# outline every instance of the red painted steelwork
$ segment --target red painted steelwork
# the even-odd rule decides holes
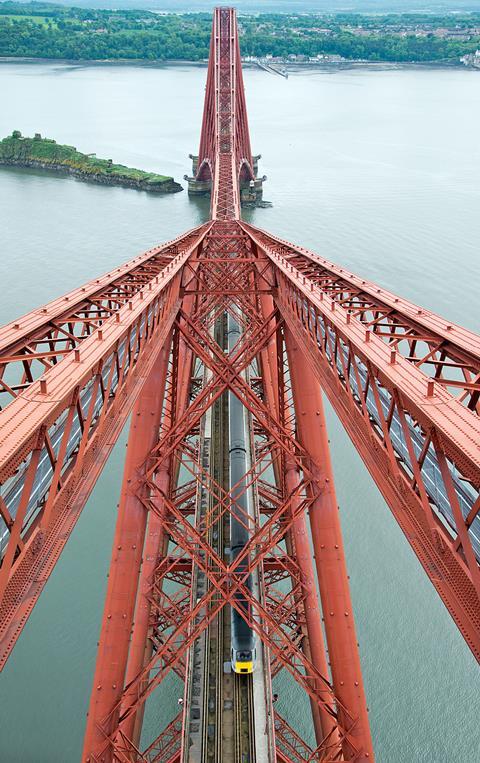
[[[213,20],[212,35],[198,163],[196,178],[200,180],[211,178],[213,182],[211,201],[211,215],[213,219],[240,219],[240,178],[241,172],[248,179],[254,179],[253,164],[242,75],[237,23],[234,8],[222,8],[215,12]]]
[[[127,293],[128,297],[108,316],[104,315],[89,336],[81,339],[81,348],[72,350],[13,400],[0,415],[0,462],[2,538],[5,546],[0,574],[0,668],[4,664],[57,560],[124,424],[134,402],[148,375],[176,317],[179,305],[182,265],[192,253],[196,253],[209,225],[175,241],[176,257],[171,258],[172,244],[165,245],[169,259],[159,259],[160,249],[154,250],[126,267],[122,286],[116,273],[99,286],[101,290]],[[24,318],[25,334],[30,328],[38,337],[51,331],[50,321],[35,314]],[[77,290],[67,301],[77,301],[69,318],[62,314],[61,323],[72,323],[85,304],[84,292]],[[48,316],[61,315],[59,300],[48,307]],[[7,346],[13,329],[4,332]],[[133,277],[137,286],[129,285]]]
[[[277,304],[290,329],[422,564],[476,657],[480,659],[480,626],[478,546],[474,546],[478,526],[480,473],[480,422],[474,405],[466,405],[449,391],[447,384],[435,384],[430,395],[430,380],[410,357],[404,358],[399,350],[392,358],[392,347],[356,315],[349,295],[345,305],[333,298],[330,279],[325,291],[290,263],[288,257],[297,256],[297,248],[282,243],[282,254],[277,249],[278,241],[242,223],[263,255],[271,259]],[[463,329],[444,329],[446,321],[429,313],[426,318],[431,336],[438,325],[437,342],[447,332],[443,354],[464,363],[464,378],[476,373],[476,357],[480,343],[479,338]],[[409,334],[415,337],[412,314],[421,316],[422,311],[387,293],[385,303],[396,306],[395,324],[410,325]],[[371,304],[374,293],[383,293],[373,284],[363,282],[365,297]],[[432,478],[426,467],[433,470],[437,489],[432,491]],[[348,287],[343,283],[338,292],[345,295]],[[361,280],[349,275],[349,283]],[[308,263],[316,259],[309,254]]]
[[[357,719],[357,724],[352,733],[353,739],[357,736],[364,745],[369,733],[369,727],[355,627],[352,617],[353,608],[350,595],[337,502],[336,498],[320,387],[307,363],[299,351],[289,330],[286,329],[286,342],[296,415],[297,436],[312,458],[315,479],[310,482],[309,491],[312,501],[309,517],[322,605],[324,623],[332,672],[332,678],[336,694]],[[343,748],[346,760],[352,753],[349,739],[345,739]],[[370,739],[368,749],[373,749]]]
[[[313,599],[315,588],[311,570],[304,557],[308,549],[300,544],[301,518],[311,502],[305,493],[312,478],[310,456],[291,435],[291,422],[287,427],[264,403],[260,385],[256,393],[241,374],[264,350],[281,328],[274,315],[261,316],[259,309],[258,267],[262,262],[253,257],[247,241],[235,223],[208,234],[194,277],[186,281],[184,298],[196,293],[197,303],[191,306],[191,316],[181,311],[176,327],[188,347],[211,374],[202,389],[191,388],[189,406],[172,417],[172,425],[163,431],[144,468],[150,496],[141,499],[150,515],[161,519],[176,553],[189,557],[208,579],[210,588],[199,602],[180,613],[175,629],[163,631],[150,618],[150,634],[144,632],[138,643],[151,642],[144,661],[134,663],[122,697],[102,718],[97,718],[96,729],[103,733],[103,743],[85,747],[85,760],[116,760],[128,744],[132,755],[137,749],[139,736],[136,723],[149,696],[225,604],[236,605],[235,594],[239,587],[251,603],[251,626],[268,646],[275,662],[275,671],[286,668],[307,692],[322,721],[323,732],[318,728],[316,757],[327,760],[337,760],[342,751],[348,760],[362,760],[372,754],[367,730],[364,734],[357,713],[344,706],[332,690],[328,678],[317,667],[327,668],[325,660],[319,656],[320,620],[313,615],[318,608]],[[161,487],[157,477],[162,464],[173,458],[212,496],[221,515],[231,510],[233,489],[228,492],[214,482],[199,460],[200,453],[195,439],[199,423],[214,401],[227,389],[231,389],[251,413],[255,422],[255,456],[248,478],[249,484],[258,486],[272,459],[280,452],[303,475],[293,482],[288,478],[277,492],[276,505],[271,506],[262,525],[251,527],[251,537],[247,546],[231,566],[222,561],[209,545],[208,532],[212,519],[208,512],[201,528],[194,528],[181,508],[190,491],[180,491],[177,503],[174,486]],[[232,356],[227,356],[210,335],[211,320],[218,306],[243,316],[244,333]],[[250,573],[263,563],[272,578],[265,590],[265,604],[252,596],[244,586],[246,571],[236,572],[243,560],[249,558]],[[208,287],[212,284],[228,283],[236,296],[227,301]],[[294,634],[302,625],[306,605],[313,610],[307,614],[310,631],[299,640]],[[163,579],[164,562],[159,557],[149,583]],[[287,592],[273,586],[279,574],[290,581],[291,590]],[[97,673],[105,672],[100,684],[108,677],[108,665],[100,653]],[[290,555],[286,557],[283,545],[288,533],[291,537]],[[224,254],[225,246],[231,252],[230,258],[214,256]],[[299,564],[294,549],[301,548]],[[245,266],[250,250],[250,267]],[[228,231],[226,242],[220,234]]]
[[[109,730],[100,730],[100,722],[121,697],[125,680],[125,670],[130,648],[130,640],[147,527],[147,515],[139,495],[148,488],[142,482],[142,471],[149,453],[156,443],[161,423],[172,334],[167,338],[146,381],[133,411],[125,465],[125,470],[113,547],[102,627],[102,635],[99,643],[97,669],[94,679],[85,739],[85,749],[93,749]],[[154,539],[156,557],[163,538],[157,535]],[[153,531],[149,527],[150,537]]]
[[[265,252],[282,258],[288,265],[288,272],[302,283],[304,276],[308,281],[308,289],[321,292],[324,297],[350,314],[352,320],[359,323],[377,337],[381,338],[398,357],[403,357],[459,398],[462,403],[479,414],[480,378],[480,336],[404,299],[334,264],[302,247],[292,244],[243,222],[241,227],[256,240]]]
[[[480,422],[479,418],[480,338],[302,249],[240,221],[240,182],[253,174],[235,11],[221,7],[214,14],[197,179],[212,179],[212,221],[0,330],[0,397],[8,401],[0,415],[0,666],[5,662],[77,519],[135,401],[83,755],[84,763],[126,762],[179,763],[188,745],[189,718],[181,713],[147,743],[140,742],[145,703],[172,670],[184,680],[189,651],[225,605],[239,609],[239,594],[248,604],[240,611],[263,644],[271,661],[266,676],[288,671],[310,700],[317,747],[313,749],[275,712],[277,761],[373,761],[373,755],[320,390],[324,390],[422,564],[476,657],[480,658],[479,555]],[[202,459],[205,418],[213,403],[230,391],[241,401],[250,419],[251,461],[243,487],[254,495],[255,520],[238,506],[238,488],[219,485]],[[233,509],[250,533],[246,547],[228,562],[211,545],[210,529]],[[241,327],[241,338],[229,354],[216,342],[214,329],[229,313]],[[260,594],[256,597],[245,584],[251,573],[259,574]],[[200,596],[193,585],[199,570],[207,584]],[[325,620],[328,660],[323,644],[321,617]],[[308,512],[313,545],[305,527]]]

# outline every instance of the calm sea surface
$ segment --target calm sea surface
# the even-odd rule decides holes
[[[244,215],[258,225],[294,241],[478,332],[479,328],[480,242],[480,73],[466,70],[412,69],[298,72],[286,80],[254,70],[245,72],[253,150],[264,154],[259,170],[269,176],[264,195],[274,207]],[[480,683],[477,666],[344,433],[330,411],[332,449],[376,753],[379,763],[461,763],[480,759],[479,698]],[[125,435],[113,454],[42,597],[0,679],[0,762],[5,763],[73,763],[79,760],[106,580],[125,443]],[[146,249],[202,222],[209,205],[190,201],[186,192],[166,197],[4,169],[0,173],[0,323],[8,321]],[[206,70],[195,67],[154,68],[0,64],[0,136],[18,129],[28,136],[36,132],[112,160],[182,178],[189,169],[188,153],[197,151]],[[175,714],[178,687],[173,678],[148,711],[147,728]],[[279,710],[302,729],[303,699],[285,682],[279,686]]]

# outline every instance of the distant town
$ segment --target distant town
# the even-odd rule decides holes
[[[239,27],[242,55],[246,61],[284,65],[296,63],[335,64],[346,62],[439,63],[479,68],[480,32],[480,12],[440,13],[416,13],[363,15],[351,13],[321,14],[265,13],[239,16]],[[103,10],[71,7],[39,2],[20,3],[9,1],[0,3],[0,58],[15,58],[96,61],[204,61],[208,58],[211,18],[207,13],[178,14],[140,10]]]

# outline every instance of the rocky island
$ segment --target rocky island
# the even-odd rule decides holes
[[[113,163],[112,159],[100,159],[94,154],[84,154],[78,151],[72,146],[59,144],[53,139],[43,138],[38,132],[33,138],[23,137],[19,130],[15,130],[11,135],[0,141],[0,166],[8,166],[52,171],[63,175],[67,174],[84,181],[130,188],[158,193],[173,193],[183,190],[182,186],[171,177],[155,174]]]

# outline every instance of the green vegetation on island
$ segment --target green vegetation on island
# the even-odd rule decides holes
[[[340,56],[345,59],[379,62],[458,62],[462,56],[473,54],[480,45],[480,13],[462,11],[455,13],[402,13],[398,14],[316,13],[261,13],[253,15],[239,15],[242,55],[302,61],[319,57]],[[75,60],[198,61],[208,59],[211,25],[211,13],[157,13],[145,10],[108,10],[68,7],[41,2],[19,3],[11,1],[0,3],[0,56]]]
[[[59,144],[54,140],[42,137],[37,133],[34,138],[23,137],[16,129],[11,135],[0,141],[0,166],[12,166],[47,170],[63,174],[70,174],[81,180],[108,185],[114,185],[160,193],[171,193],[183,190],[182,186],[175,182],[172,177],[155,174],[113,163],[111,159],[98,159],[95,154],[85,154],[80,152],[73,146]]]

